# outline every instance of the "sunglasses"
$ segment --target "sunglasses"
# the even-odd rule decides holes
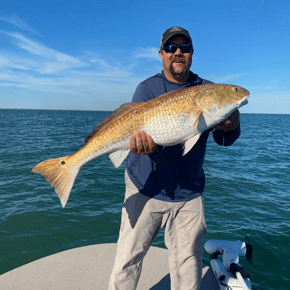
[[[173,44],[165,45],[160,48],[165,51],[167,53],[172,53],[176,52],[179,47],[182,53],[189,53],[192,49],[193,51],[193,47],[191,43],[187,43],[183,44],[179,44],[181,45]]]

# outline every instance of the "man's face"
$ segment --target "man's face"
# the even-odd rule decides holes
[[[192,52],[188,53],[182,53],[179,47],[175,53],[167,53],[163,50],[159,50],[159,54],[163,62],[163,71],[168,75],[171,77],[177,76],[181,77],[181,76],[186,74],[189,70],[192,62]],[[188,41],[185,37],[181,36],[175,36],[177,37],[172,37],[168,43],[166,43],[166,45],[171,44],[181,44],[188,43]]]

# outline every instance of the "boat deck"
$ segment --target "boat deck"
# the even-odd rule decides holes
[[[116,253],[116,244],[98,244],[69,250],[40,259],[10,271],[0,276],[0,289],[3,290],[99,290],[107,290],[109,278],[112,270]],[[142,273],[138,285],[137,290],[170,290],[170,281],[167,251],[168,250],[151,246],[148,252],[144,259]],[[209,267],[203,266],[203,273],[202,284],[200,290],[220,290],[213,273]]]

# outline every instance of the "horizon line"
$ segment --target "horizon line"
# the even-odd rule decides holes
[[[96,112],[113,112],[116,110],[93,110],[71,109],[41,109],[23,108],[0,108],[0,110],[33,110],[50,111],[73,111]],[[274,115],[290,115],[290,113],[256,113],[252,112],[246,113],[240,112],[240,114],[257,114]]]

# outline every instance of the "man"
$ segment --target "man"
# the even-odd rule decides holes
[[[165,243],[168,249],[171,284],[171,290],[187,290],[199,289],[202,275],[202,264],[203,238],[206,231],[206,227],[202,194],[205,182],[204,172],[202,167],[206,149],[206,144],[210,130],[203,132],[196,144],[186,155],[182,157],[182,145],[169,146],[164,148],[156,145],[151,137],[144,132],[138,132],[130,138],[130,150],[125,173],[126,193],[123,207],[116,259],[110,280],[109,290],[130,290],[136,289],[141,271],[143,259],[156,235],[165,225]],[[179,27],[171,27],[162,35],[159,53],[163,64],[163,71],[139,84],[133,97],[133,102],[145,102],[155,98],[167,92],[186,87],[212,83],[199,77],[190,71],[193,51],[192,41],[188,31]],[[239,117],[239,112],[235,111],[229,118],[218,125],[212,130],[214,139],[219,145],[229,146],[240,136]]]

